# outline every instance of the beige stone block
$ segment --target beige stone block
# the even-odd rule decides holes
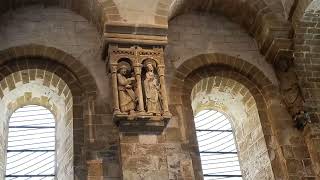
[[[91,161],[87,161],[88,169],[88,176],[94,179],[102,179],[103,173],[103,167],[102,160],[89,160]]]
[[[25,92],[24,95],[26,103],[27,102],[31,102],[32,96],[32,92]]]
[[[139,143],[144,144],[156,144],[157,142],[157,135],[145,135],[141,134],[140,136],[139,134]]]

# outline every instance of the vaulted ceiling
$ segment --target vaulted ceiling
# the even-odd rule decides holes
[[[193,11],[213,12],[222,14],[237,22],[246,28],[250,34],[255,35],[260,34],[262,30],[266,26],[282,30],[284,28],[287,32],[288,27],[287,20],[292,15],[292,11],[296,8],[298,2],[308,2],[304,4],[309,4],[311,0],[224,0],[140,0],[57,0],[0,0],[0,14],[12,10],[22,7],[34,4],[41,4],[44,6],[57,5],[61,7],[70,9],[83,16],[95,24],[100,32],[102,32],[106,24],[126,25],[135,26],[154,26],[167,27],[169,20],[181,14]],[[269,33],[268,29],[263,33]]]
[[[254,23],[257,17],[263,14],[272,14],[279,17],[288,18],[292,9],[295,5],[294,0],[147,0],[149,1],[141,0],[60,0],[0,0],[0,8],[1,12],[5,12],[9,10],[13,10],[17,8],[35,4],[43,4],[44,6],[57,5],[64,8],[68,8],[73,10],[103,28],[103,23],[125,23],[135,25],[150,25],[167,26],[167,20],[185,12],[196,11],[215,12],[220,13],[247,26]]]

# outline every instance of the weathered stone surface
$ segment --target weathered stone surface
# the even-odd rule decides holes
[[[1,18],[0,36],[0,180],[4,175],[5,163],[7,123],[10,113],[4,113],[6,109],[13,110],[24,104],[36,104],[46,106],[55,114],[57,122],[57,178],[63,180],[121,180],[199,180],[203,179],[193,118],[199,104],[203,103],[202,108],[217,108],[231,116],[243,178],[255,180],[272,179],[319,179],[320,174],[319,79],[320,74],[319,65],[319,5],[316,0],[307,8],[311,0],[303,0],[295,2],[291,0],[253,1],[231,1],[227,0],[203,1],[157,0],[148,2],[142,1],[85,0],[74,3],[69,0],[52,1],[53,4],[32,0],[15,1],[0,1]],[[120,37],[124,32],[134,41],[142,37],[150,45],[159,45],[147,37],[158,38],[164,43],[168,40],[164,59],[169,108],[173,116],[161,133],[151,131],[147,133],[121,133],[112,121],[113,101],[111,83],[107,69],[101,55],[103,50],[104,32],[113,33]],[[295,89],[300,88],[304,100],[303,107],[309,112],[312,123],[307,125],[303,132],[297,130],[281,96],[290,95],[291,86],[286,87],[287,79],[285,74],[276,75],[273,63],[282,56],[293,60],[293,68],[289,71],[296,73],[299,80]],[[171,8],[172,12],[176,10],[182,15],[167,20]],[[284,87],[287,91],[281,94],[278,88]],[[204,12],[192,12],[194,8]],[[1,102],[9,102],[3,107]]]

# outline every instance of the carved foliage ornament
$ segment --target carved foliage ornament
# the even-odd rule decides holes
[[[164,69],[165,68],[164,63],[163,48],[157,48],[146,49],[136,46],[128,48],[122,48],[117,45],[109,45],[108,56],[108,65],[111,71],[112,82],[114,101],[113,103],[114,117],[115,122],[125,127],[133,129],[140,128],[145,128],[146,124],[154,128],[162,129],[171,116],[168,109],[165,80]]]

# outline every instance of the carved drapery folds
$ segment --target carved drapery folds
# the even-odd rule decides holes
[[[143,48],[138,46],[122,47],[116,44],[109,44],[108,51],[108,65],[111,73],[113,93],[114,98],[113,99],[113,116],[114,120],[119,126],[121,131],[145,131],[152,130],[153,132],[162,131],[168,121],[171,117],[168,107],[165,80],[164,67],[164,56],[162,47]]]

